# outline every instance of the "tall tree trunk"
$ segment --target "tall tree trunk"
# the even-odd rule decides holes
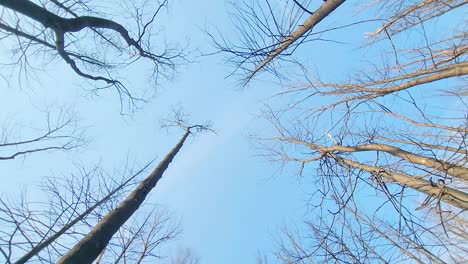
[[[123,201],[113,210],[108,213],[93,229],[70,250],[58,260],[57,264],[73,264],[92,263],[107,245],[112,237],[119,229],[136,211],[141,205],[149,193],[155,186],[173,159],[182,147],[186,139],[190,133],[190,128],[187,128],[184,134],[175,147],[171,150],[151,173],[148,177],[143,180],[124,201]]]

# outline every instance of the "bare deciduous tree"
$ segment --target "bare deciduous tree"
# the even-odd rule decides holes
[[[68,177],[50,177],[42,186],[45,196],[43,203],[37,191],[35,197],[28,197],[26,192],[20,200],[0,199],[0,223],[2,227],[0,243],[0,251],[5,263],[25,263],[31,261],[35,261],[43,263],[53,263],[67,251],[91,228],[100,221],[105,213],[115,207],[119,200],[129,192],[130,188],[138,183],[138,177],[150,166],[152,162],[134,173],[127,165],[123,173],[116,171],[110,174],[96,166],[88,169],[82,165],[77,165],[77,172]],[[154,208],[130,221],[119,230],[119,235],[114,237],[109,244],[105,255],[100,256],[101,263],[119,263],[122,258],[141,262],[155,257],[160,258],[158,251],[160,246],[175,238],[180,232],[179,225],[166,210]]]
[[[133,1],[129,3],[121,3],[122,9],[118,9],[119,3],[112,3],[109,7],[104,4],[91,1],[61,1],[1,0],[0,5],[3,6],[0,21],[0,37],[5,40],[9,40],[14,59],[13,67],[18,67],[19,79],[29,76],[35,68],[32,63],[32,56],[53,60],[59,57],[78,75],[94,83],[95,91],[111,87],[115,88],[121,99],[129,99],[132,104],[144,98],[134,95],[135,89],[128,89],[124,79],[114,73],[121,68],[129,69],[130,65],[143,59],[152,63],[151,84],[156,85],[159,76],[170,78],[176,64],[179,60],[184,58],[184,51],[172,48],[158,47],[166,44],[161,41],[156,41],[154,26],[157,16],[168,4],[168,0],[158,1]],[[107,11],[113,9],[120,15],[121,22],[108,18]]]
[[[57,263],[73,263],[82,262],[91,263],[101,254],[108,244],[111,239],[125,223],[138,209],[143,203],[150,192],[156,185],[161,178],[163,174],[182,147],[189,135],[195,132],[200,132],[212,129],[206,125],[188,125],[183,118],[184,116],[181,111],[174,111],[174,115],[172,119],[165,122],[169,126],[174,124],[184,129],[184,134],[172,150],[164,157],[153,171],[135,187],[133,191],[116,207],[109,212],[93,227],[91,231],[82,238],[78,243],[59,259]]]
[[[320,37],[323,32],[310,32],[313,28],[342,4],[346,1],[342,0],[330,0],[323,3],[317,10],[311,11],[306,8],[312,1],[307,1],[303,4],[296,0],[290,1],[250,0],[252,1],[232,2],[234,11],[232,16],[239,35],[238,42],[225,38],[222,34],[216,35],[208,31],[207,32],[216,48],[221,52],[230,54],[227,61],[235,67],[234,73],[240,70],[245,76],[244,84],[248,83],[257,73],[263,69],[271,72],[276,75],[281,76],[282,74],[274,64],[281,60],[288,61],[293,61],[290,56],[298,46],[302,43],[310,41],[328,41]]]
[[[358,262],[390,262],[394,260],[410,260],[418,263],[456,261],[455,252],[465,250],[441,235],[455,237],[448,230],[459,230],[453,220],[465,223],[468,206],[467,179],[468,173],[466,139],[468,130],[466,76],[468,72],[466,27],[460,12],[467,1],[450,0],[438,1],[363,1],[364,8],[357,11],[374,16],[372,22],[380,21],[374,32],[366,33],[366,52],[375,52],[383,59],[371,61],[369,68],[344,76],[336,76],[329,81],[307,71],[299,82],[286,87],[277,97],[288,103],[268,106],[263,114],[273,126],[273,134],[254,137],[262,154],[285,166],[289,164],[298,166],[298,174],[315,178],[310,205],[314,213],[308,226],[313,235],[313,244],[293,238],[283,252],[290,252],[282,259],[287,263],[308,263],[307,259],[316,260]],[[262,15],[247,8],[246,16],[251,19],[242,19],[241,34],[268,37],[276,28],[276,23],[284,18],[273,13]],[[232,48],[225,50],[242,64],[255,56],[250,44],[242,43],[238,49],[246,53],[234,53]],[[279,71],[275,64],[276,52],[265,52],[255,66],[269,66]],[[398,254],[387,256],[379,248],[389,244]],[[450,26],[441,31],[436,27],[442,21]],[[307,44],[300,38],[294,42],[295,47]],[[306,6],[295,5],[295,8],[307,12]],[[398,243],[404,243],[408,248],[398,249]],[[278,51],[286,57],[292,54],[287,51]],[[356,228],[363,226],[368,230],[363,233]],[[289,18],[292,9],[283,12]],[[252,38],[251,43],[260,43]],[[320,251],[322,255],[313,255]]]

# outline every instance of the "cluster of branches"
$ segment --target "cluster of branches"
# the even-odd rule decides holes
[[[8,64],[18,68],[19,80],[27,79],[36,68],[32,65],[32,56],[54,59],[61,58],[78,75],[92,82],[95,91],[111,87],[115,88],[119,95],[121,100],[128,99],[132,105],[145,98],[134,95],[136,89],[129,89],[123,80],[121,72],[115,77],[115,72],[143,59],[152,63],[151,79],[148,83],[156,85],[160,75],[170,79],[178,60],[185,57],[185,51],[168,47],[159,48],[157,43],[166,45],[160,41],[156,42],[154,26],[157,17],[167,5],[169,1],[146,1],[134,2],[124,5],[125,9],[117,12],[123,14],[128,13],[131,21],[131,26],[124,25],[125,21],[119,22],[106,18],[103,9],[96,6],[90,1],[61,1],[1,0],[0,5],[3,6],[0,18],[0,38],[11,42],[11,51],[14,56],[14,62]]]
[[[81,263],[104,262],[123,263],[130,262],[141,263],[152,258],[162,258],[159,250],[162,244],[175,238],[180,233],[179,224],[172,224],[169,213],[152,211],[135,219],[133,223],[128,222],[141,206],[190,135],[212,129],[207,125],[191,125],[186,122],[184,113],[175,111],[173,119],[165,121],[167,127],[176,125],[184,130],[184,134],[176,145],[147,177],[140,181],[135,178],[145,171],[151,163],[136,173],[118,179],[115,174],[106,174],[96,168],[89,170],[80,167],[80,174],[61,179],[51,178],[44,187],[48,199],[47,203],[31,203],[25,198],[17,202],[0,199],[0,222],[1,226],[0,253],[7,263],[24,263],[30,261],[50,263]],[[17,69],[21,83],[23,78],[27,80],[35,69],[31,62],[31,56],[49,57],[50,61],[60,58],[79,76],[92,83],[95,91],[113,87],[118,92],[122,108],[125,99],[132,108],[145,99],[134,95],[135,90],[127,88],[120,69],[130,70],[129,66],[143,59],[151,63],[151,78],[148,83],[156,85],[160,75],[170,79],[177,62],[186,55],[183,49],[157,48],[162,41],[155,42],[153,27],[157,17],[167,5],[168,1],[134,1],[124,4],[124,10],[118,11],[120,22],[106,17],[107,6],[103,4],[95,5],[90,1],[68,1],[0,0],[0,38],[12,46],[11,51],[15,61],[7,64]],[[47,129],[39,135],[26,139],[18,137],[12,139],[8,130],[2,132],[0,146],[2,161],[33,153],[54,150],[68,150],[80,147],[86,143],[73,118],[61,113],[56,121],[47,115]],[[180,251],[180,257],[174,258],[173,263],[197,263],[198,259],[189,251]],[[124,24],[130,19],[133,23],[131,28]],[[124,16],[129,12],[130,18]]]
[[[280,61],[298,63],[291,56],[300,45],[312,41],[332,41],[323,37],[324,31],[312,32],[314,27],[337,8],[346,1],[342,0],[329,0],[312,12],[309,8],[315,2],[291,0],[283,1],[279,5],[277,1],[264,0],[252,0],[232,3],[233,11],[231,16],[238,35],[235,41],[226,38],[222,33],[216,34],[207,32],[215,48],[220,52],[228,54],[227,62],[235,68],[234,73],[246,78],[242,81],[245,86],[259,71],[266,70],[279,77],[286,76],[278,68]]]
[[[129,189],[138,183],[138,177],[147,170],[151,163],[147,163],[141,170],[135,172],[127,165],[123,173],[116,171],[109,173],[104,171],[98,166],[87,168],[82,165],[76,165],[76,172],[69,176],[49,178],[41,187],[45,198],[43,202],[36,194],[33,203],[25,192],[19,199],[12,200],[4,198],[0,199],[0,222],[2,226],[0,251],[5,263],[25,263],[31,261],[38,261],[42,263],[53,263],[67,251],[91,228],[128,193]],[[138,217],[122,226],[105,251],[99,257],[101,263],[120,263],[128,261],[138,263],[153,258],[163,258],[157,252],[162,244],[174,239],[180,232],[180,227],[168,211],[161,209],[153,210],[143,213]]]
[[[45,128],[39,129],[34,129],[32,133],[28,131],[31,135],[20,137],[20,135],[28,132],[23,128],[16,128],[10,124],[4,124],[0,137],[0,160],[9,160],[29,155],[35,153],[59,150],[63,151],[67,151],[83,147],[87,142],[84,135],[84,130],[80,128],[74,114],[68,111],[60,110],[57,113],[53,112],[46,112],[46,123]],[[20,132],[15,130],[21,130]]]
[[[158,182],[162,177],[164,173],[181,149],[189,135],[193,134],[197,132],[209,131],[210,127],[203,125],[192,125],[185,123],[179,123],[179,126],[183,128],[184,133],[181,138],[177,143],[159,163],[154,170],[133,189],[131,193],[126,196],[114,209],[110,211],[76,244],[65,254],[59,259],[57,263],[75,263],[80,262],[91,263],[102,253],[114,235],[139,208],[142,205],[149,194],[156,186]],[[176,111],[173,115],[173,120],[180,122],[180,113]]]
[[[451,218],[449,231],[452,238],[447,238],[436,224],[430,229],[416,226],[413,230],[402,230],[397,226],[374,215],[369,217],[363,212],[351,206],[346,206],[345,209],[334,215],[308,219],[305,222],[304,230],[283,229],[283,239],[280,243],[275,256],[284,263],[314,263],[314,259],[326,263],[332,262],[343,263],[394,263],[398,262],[407,263],[445,263],[449,262],[456,263],[462,262],[467,251],[464,241],[464,232],[466,232],[466,222],[459,222],[460,218]]]
[[[274,129],[274,136],[259,136],[255,138],[261,154],[283,165],[299,164],[299,175],[308,176],[315,175],[311,201],[313,215],[307,225],[310,229],[294,237],[289,231],[285,239],[290,242],[281,244],[278,257],[286,263],[305,263],[317,260],[355,263],[362,262],[389,262],[406,260],[418,263],[457,262],[460,256],[454,252],[467,252],[465,231],[458,223],[466,223],[468,204],[467,182],[468,176],[466,139],[468,130],[466,95],[466,77],[468,73],[467,50],[467,35],[462,21],[441,34],[432,29],[438,19],[463,19],[456,15],[467,1],[448,0],[440,1],[389,1],[381,0],[368,3],[363,13],[375,11],[380,23],[375,31],[367,34],[368,49],[384,49],[382,62],[374,61],[371,69],[365,69],[345,80],[324,81],[318,75],[304,74],[303,82],[287,88],[277,96],[291,103],[277,107],[269,105],[263,113]],[[299,9],[308,12],[295,0],[297,5],[278,15],[253,12],[252,5],[246,4],[248,18],[240,19],[238,28],[243,36],[262,35],[262,41],[252,37],[249,44],[242,43],[243,53],[236,52],[236,47],[220,48],[237,59],[240,67],[252,58],[258,58],[250,66],[246,81],[266,66],[281,72],[274,60],[291,55],[287,48],[305,44],[304,39],[315,32],[311,28],[303,29],[316,13],[311,14],[297,29],[277,38],[261,57],[256,55],[264,40],[272,36],[278,21],[290,17],[289,13]],[[330,5],[340,6],[340,1],[327,1],[317,11]],[[454,243],[457,238],[465,243]]]
[[[184,134],[172,150],[167,154],[147,177],[141,180],[136,179],[153,163],[149,163],[136,173],[128,173],[132,176],[117,177],[118,173],[107,174],[96,168],[90,170],[80,167],[79,174],[63,179],[50,178],[44,186],[48,199],[44,206],[27,202],[25,198],[17,203],[1,199],[0,214],[0,224],[5,228],[1,230],[0,251],[6,262],[25,263],[33,259],[47,263],[91,263],[97,261],[120,263],[128,261],[142,263],[143,259],[163,257],[158,253],[160,245],[175,238],[180,231],[178,224],[172,224],[168,213],[152,211],[148,214],[134,218],[134,224],[127,221],[135,215],[170,164],[182,147],[189,135],[212,129],[206,125],[190,125],[182,118],[187,116],[180,111],[175,111],[172,119],[167,119],[164,123],[169,126],[176,124],[184,130]],[[181,252],[181,263],[197,262],[194,255]]]

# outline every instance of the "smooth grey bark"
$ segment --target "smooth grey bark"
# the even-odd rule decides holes
[[[173,159],[182,147],[187,137],[189,136],[191,127],[187,127],[185,133],[175,147],[171,150],[151,173],[129,194],[127,198],[123,201],[114,209],[107,214],[93,229],[70,250],[58,260],[57,264],[71,264],[92,263],[106,247],[112,237],[127,220],[134,214],[144,201],[150,191],[154,188]]]

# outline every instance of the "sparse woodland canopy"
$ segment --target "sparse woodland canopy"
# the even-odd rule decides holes
[[[257,262],[309,263],[462,263],[467,257],[468,195],[467,137],[468,129],[467,101],[468,47],[465,13],[467,0],[366,0],[356,1],[334,0],[246,0],[232,2],[232,20],[239,35],[224,34],[222,29],[206,32],[213,45],[234,69],[233,74],[246,89],[255,89],[255,81],[261,77],[280,82],[281,89],[263,109],[262,115],[272,129],[252,136],[258,154],[276,163],[287,173],[292,167],[303,180],[310,196],[308,214],[302,226],[280,229],[276,253],[259,257]],[[180,226],[166,210],[144,210],[146,200],[190,135],[212,130],[209,123],[191,125],[180,109],[173,109],[173,115],[160,121],[163,128],[177,127],[183,130],[181,138],[153,170],[147,173],[153,161],[136,170],[128,162],[122,171],[106,172],[98,167],[79,165],[71,176],[50,179],[42,186],[48,201],[37,205],[23,196],[15,201],[0,197],[0,257],[7,263],[141,263],[161,260],[160,247],[180,234]],[[178,63],[187,59],[184,49],[172,48],[159,38],[157,20],[170,1],[122,1],[123,6],[91,0],[0,0],[0,39],[10,50],[12,60],[3,62],[1,77],[8,82],[17,77],[20,84],[27,83],[51,61],[64,65],[97,93],[110,88],[117,92],[122,110],[133,109],[150,98],[161,76],[170,80]],[[59,150],[82,150],[88,142],[73,113],[63,110],[46,113],[45,128],[24,139],[5,127],[0,135],[0,162],[8,162],[21,157]],[[363,55],[362,61],[352,61],[352,70],[322,77],[320,66],[326,63],[349,63],[351,56],[325,62],[315,59],[316,50],[331,52],[356,44],[333,33],[349,31],[363,38],[352,50]],[[181,249],[171,261],[175,263],[199,263],[199,259],[188,249]],[[136,65],[149,70],[149,75],[126,76]],[[134,80],[148,77],[145,87],[134,87]],[[359,30],[371,27],[371,32]]]
[[[161,247],[178,236],[181,230],[178,221],[166,210],[154,207],[137,211],[142,207],[146,197],[159,180],[190,134],[212,129],[205,125],[187,125],[184,115],[178,109],[172,119],[166,120],[168,126],[182,127],[185,133],[173,149],[145,179],[139,178],[154,162],[147,163],[142,169],[135,171],[129,163],[121,170],[108,173],[98,166],[90,168],[81,164],[76,166],[76,172],[64,177],[49,177],[42,187],[47,199],[44,203],[25,195],[15,199],[0,198],[0,257],[7,263],[37,262],[42,263],[98,263],[136,263],[151,262],[166,257],[159,252]],[[157,17],[167,6],[168,1],[128,1],[119,12],[99,3],[90,1],[57,1],[1,0],[0,39],[10,48],[13,60],[5,63],[0,74],[7,83],[16,76],[20,82],[29,84],[35,73],[45,69],[45,63],[58,59],[89,84],[94,92],[112,87],[120,97],[121,111],[132,110],[147,99],[135,94],[146,94],[157,86],[160,77],[171,79],[177,63],[185,59],[184,50],[165,47],[165,41],[155,39],[155,25]],[[44,129],[28,131],[29,138],[22,138],[20,133],[6,124],[0,135],[0,161],[4,162],[44,152],[82,150],[88,142],[85,136],[85,130],[80,127],[73,111],[59,109],[59,111],[45,111],[46,123]],[[148,86],[138,91],[121,73],[130,70],[132,65],[141,60],[149,63],[150,73]],[[197,263],[197,257],[188,250],[179,253],[183,263]],[[121,22],[105,17],[118,17]],[[149,78],[139,74],[138,78]],[[39,61],[41,66],[33,65]],[[125,101],[129,108],[125,109]]]
[[[466,1],[454,0],[396,1],[349,1],[329,0],[315,10],[313,1],[285,1],[253,0],[235,4],[234,20],[240,37],[236,40],[211,35],[214,43],[242,77],[249,89],[256,89],[252,83],[255,78],[268,72],[280,80],[284,88],[275,98],[275,102],[264,108],[264,116],[271,124],[274,132],[270,135],[262,134],[254,137],[259,153],[282,166],[297,165],[298,175],[313,180],[310,200],[311,214],[304,227],[297,230],[284,229],[276,257],[284,263],[342,262],[347,263],[391,263],[396,262],[432,263],[461,262],[467,253],[466,234],[468,201],[467,184],[468,173],[466,136],[468,131],[466,76],[468,72],[466,22],[463,17]],[[337,33],[331,40],[326,35],[332,31],[343,32],[364,23],[374,26],[374,32],[361,32],[365,50],[373,59],[359,71],[336,75],[328,81],[320,77],[320,60],[313,59],[314,49],[322,51],[332,43],[346,43]],[[333,14],[343,12],[372,15],[357,21],[344,21]],[[323,19],[337,21],[332,27],[315,29],[315,22]],[[289,77],[286,73],[295,64],[297,71],[303,73],[302,77]],[[312,59],[316,68],[311,69],[303,62]],[[437,27],[438,23],[450,24],[447,28]]]
[[[0,232],[0,250],[2,258],[6,263],[54,263],[69,250],[91,229],[98,223],[108,211],[113,209],[138,182],[142,174],[146,173],[152,162],[147,164],[137,171],[132,168],[136,165],[128,163],[122,168],[109,172],[104,170],[99,166],[89,167],[79,164],[72,168],[70,175],[58,177],[50,177],[42,184],[41,189],[45,192],[47,200],[41,204],[36,197],[24,194],[18,199],[0,198],[0,221],[2,228]],[[147,207],[122,226],[99,257],[99,262],[106,262],[119,263],[123,261],[150,261],[162,258],[158,251],[161,246],[175,239],[181,233],[181,228],[177,220],[166,208],[151,208]]]
[[[7,263],[25,263],[31,261],[38,261],[48,263],[80,263],[107,262],[120,263],[129,261],[140,263],[154,259],[164,258],[158,252],[161,245],[174,239],[180,232],[180,228],[168,212],[154,208],[147,213],[138,211],[183,146],[188,136],[205,131],[212,131],[210,124],[192,125],[187,123],[187,115],[175,108],[170,118],[163,120],[161,126],[166,127],[178,127],[183,129],[184,133],[178,142],[150,173],[144,179],[137,179],[141,174],[145,174],[152,161],[136,172],[127,166],[124,169],[125,173],[123,177],[116,171],[111,174],[104,172],[97,167],[90,169],[80,165],[77,175],[59,179],[50,177],[44,187],[49,199],[45,205],[39,206],[28,201],[27,197],[21,197],[20,202],[0,199],[0,222],[2,226],[0,242],[0,252]],[[178,253],[182,263],[197,263],[197,257],[188,249]]]

